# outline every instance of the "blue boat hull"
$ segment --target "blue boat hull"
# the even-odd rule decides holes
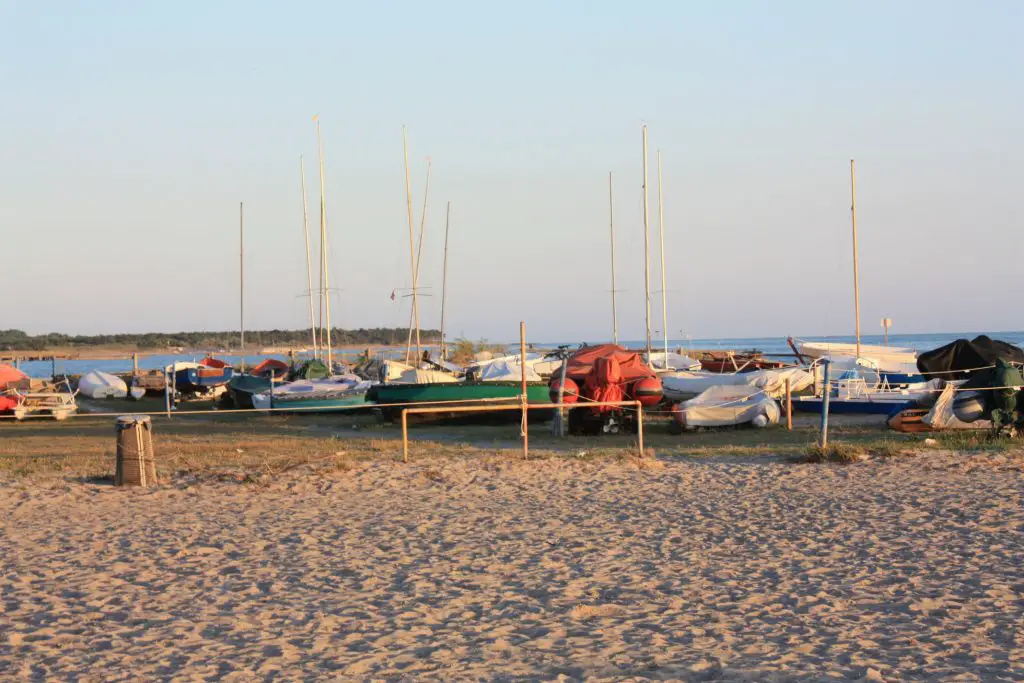
[[[233,376],[233,369],[224,367],[222,372],[215,374],[200,375],[197,368],[190,368],[178,370],[175,374],[175,390],[181,393],[199,393],[208,392],[217,387],[227,384]]]
[[[829,404],[829,414],[868,414],[889,415],[894,412],[898,412],[908,407],[913,401],[879,400],[874,401],[864,400],[842,400],[835,398],[831,398]],[[822,399],[818,397],[793,397],[793,404],[794,411],[820,413],[822,406]]]

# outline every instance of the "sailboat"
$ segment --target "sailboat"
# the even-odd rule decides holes
[[[796,410],[819,411],[822,406],[824,392],[829,392],[831,412],[851,413],[887,414],[901,410],[912,402],[935,391],[917,371],[916,354],[912,349],[896,347],[870,346],[861,344],[855,161],[850,159],[851,216],[855,317],[855,344],[845,344],[801,341],[792,344],[803,355],[816,359],[812,364],[816,379],[815,395],[794,398],[793,405]],[[829,380],[826,385],[818,370],[821,362],[829,362]]]
[[[354,375],[333,375],[333,350],[331,332],[331,311],[328,258],[328,241],[323,149],[321,129],[319,118],[315,116],[319,169],[320,191],[320,293],[321,320],[319,339],[315,328],[313,334],[314,350],[319,346],[329,377],[303,378],[277,385],[271,370],[268,389],[255,393],[249,393],[252,407],[259,410],[287,410],[317,412],[348,409],[365,403],[366,392],[371,384]],[[303,220],[307,251],[307,278],[311,284],[311,273],[309,267],[308,220],[305,197],[304,167],[301,174],[303,198]],[[310,286],[310,317],[313,325],[312,290]]]

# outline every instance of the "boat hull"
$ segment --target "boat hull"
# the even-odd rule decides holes
[[[272,409],[276,412],[287,412],[304,413],[309,412],[320,413],[338,411],[352,412],[361,407],[372,408],[371,404],[367,403],[365,393],[361,392],[349,396],[329,398],[305,398],[298,400],[277,400],[266,394],[256,394],[248,396],[253,408],[257,410],[265,410]]]
[[[430,403],[439,408],[446,403],[472,402],[484,399],[506,399],[508,403],[518,402],[522,385],[518,382],[455,382],[451,383],[410,384],[384,384],[371,387],[367,395],[367,400],[379,405],[385,418],[396,419],[400,414],[402,404],[413,404]],[[547,383],[527,383],[527,400],[533,404],[551,404]],[[501,411],[493,413],[481,413],[476,416],[485,421],[493,421],[496,417],[506,420],[511,416],[520,419],[513,411]],[[554,411],[532,411],[531,420],[550,420]],[[448,416],[464,418],[471,413],[458,413],[454,411]]]
[[[234,377],[232,368],[225,368],[191,368],[176,370],[175,375],[175,390],[180,393],[202,393],[209,392],[216,388],[227,384]]]
[[[905,409],[911,405],[913,399],[877,399],[843,400],[836,398],[831,398],[829,404],[829,414],[867,414],[890,415]],[[809,412],[820,413],[822,408],[822,398],[805,396],[803,397],[794,397],[792,401],[794,410],[802,412]]]

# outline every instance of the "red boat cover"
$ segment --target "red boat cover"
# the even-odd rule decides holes
[[[3,390],[7,388],[8,383],[21,381],[22,380],[27,379],[27,375],[22,372],[18,369],[10,365],[4,364],[0,364],[0,390]]]
[[[220,360],[212,357],[207,357],[200,361],[199,364],[200,365],[213,368],[224,368],[228,366],[226,362]]]
[[[253,368],[251,374],[255,376],[262,376],[280,378],[288,374],[290,369],[288,364],[278,359],[266,359]]]
[[[12,410],[17,407],[20,399],[13,397],[0,395],[0,413],[4,413]]]
[[[617,402],[625,400],[627,386],[638,380],[646,378],[656,378],[656,374],[643,360],[639,354],[613,344],[585,347],[576,352],[567,362],[566,375],[583,387],[582,394],[586,399],[597,402]],[[615,409],[610,407],[593,408],[597,412],[607,412]]]
[[[615,355],[602,356],[595,359],[592,371],[588,374],[584,386],[584,395],[595,402],[619,402],[624,400],[625,395],[622,371],[620,364]],[[593,409],[597,412],[607,412],[613,410],[613,406],[600,406]]]
[[[621,374],[621,382],[628,384],[638,379],[649,377],[656,377],[655,372],[645,363],[640,355],[615,344],[605,344],[594,346],[586,346],[577,351],[568,361],[566,376],[580,384],[584,384],[597,359],[603,357],[613,358],[617,361]]]

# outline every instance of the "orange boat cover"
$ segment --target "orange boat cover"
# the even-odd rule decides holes
[[[16,382],[27,379],[27,375],[11,365],[4,364],[0,364],[0,390],[6,389],[8,384],[12,382]]]
[[[645,363],[639,354],[614,344],[606,344],[594,346],[586,346],[577,351],[568,361],[566,376],[581,385],[585,383],[599,358],[613,358],[617,363],[620,375],[619,382],[628,384],[640,379],[650,377],[656,377],[656,373]],[[557,377],[557,371],[553,374]]]
[[[200,365],[212,368],[222,368],[229,367],[227,363],[218,359],[211,357],[207,357],[200,361],[199,364]]]
[[[264,376],[268,377],[273,376],[279,378],[287,375],[290,369],[288,364],[280,360],[271,358],[263,361],[252,369],[251,374],[257,376]]]

